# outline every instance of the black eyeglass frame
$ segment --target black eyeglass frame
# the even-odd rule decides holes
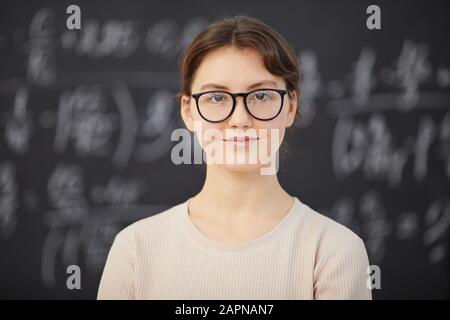
[[[283,89],[265,88],[260,88],[244,93],[245,92],[236,93],[232,93],[227,91],[221,90],[213,90],[192,94],[191,95],[196,102],[196,106],[199,113],[202,118],[206,121],[213,123],[217,123],[222,122],[228,119],[233,113],[235,109],[236,105],[236,98],[240,96],[243,97],[244,105],[248,113],[254,118],[261,121],[269,121],[277,117],[281,112],[284,105],[284,98],[288,91]],[[281,95],[281,104],[279,110],[276,115],[268,119],[259,118],[253,115],[250,111],[247,105],[247,99],[248,95],[258,91],[265,91],[263,90],[270,91],[274,91]],[[215,92],[229,94],[233,100],[233,105],[229,114],[222,120],[213,121],[208,119],[201,113],[199,105],[199,99],[203,94],[212,93]]]

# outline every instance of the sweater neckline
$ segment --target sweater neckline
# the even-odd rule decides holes
[[[180,215],[181,224],[191,237],[192,236],[196,240],[208,248],[218,251],[231,252],[239,252],[251,250],[264,246],[282,234],[300,217],[301,210],[301,203],[297,197],[292,197],[294,200],[293,204],[285,215],[272,229],[256,238],[251,240],[237,243],[224,243],[213,240],[206,235],[194,224],[189,215],[188,204],[191,198],[180,204]]]

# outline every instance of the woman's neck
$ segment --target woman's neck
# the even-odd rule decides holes
[[[235,172],[218,165],[208,165],[205,182],[201,191],[193,198],[191,205],[195,210],[195,214],[211,216],[212,215],[219,220],[224,221],[247,221],[257,217],[265,216],[270,219],[281,215],[289,209],[293,202],[293,199],[281,186],[276,175],[261,175],[260,170],[254,170],[250,172]]]

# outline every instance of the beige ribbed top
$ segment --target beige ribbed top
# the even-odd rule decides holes
[[[354,233],[344,226],[315,211],[294,196],[294,204],[290,210],[272,230],[253,240],[235,244],[219,243],[209,238],[199,230],[191,220],[188,211],[188,200],[160,213],[133,223],[117,234],[109,253],[98,290],[97,299],[372,299],[371,291],[367,286],[369,262],[363,241]]]

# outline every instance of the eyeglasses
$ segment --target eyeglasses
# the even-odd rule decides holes
[[[198,112],[204,120],[215,123],[224,121],[231,116],[235,109],[236,105],[236,98],[240,96],[243,97],[245,107],[249,114],[257,120],[268,121],[273,119],[278,116],[282,109],[285,95],[289,91],[280,89],[269,89],[263,88],[244,93],[232,93],[220,90],[208,91],[190,95],[195,99]]]

